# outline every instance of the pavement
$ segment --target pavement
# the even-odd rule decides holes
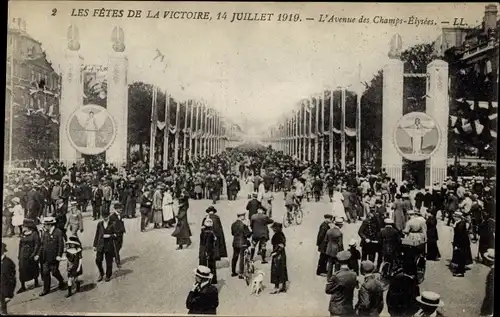
[[[29,291],[15,296],[8,306],[9,314],[75,314],[79,313],[152,314],[186,314],[185,300],[194,281],[193,270],[198,264],[198,250],[201,221],[205,215],[205,209],[212,204],[207,200],[191,200],[188,217],[193,235],[193,243],[188,249],[176,250],[175,239],[171,235],[173,229],[150,229],[144,233],[140,232],[139,218],[125,220],[126,231],[122,253],[122,269],[115,269],[111,281],[96,283],[98,272],[94,262],[95,255],[91,247],[97,222],[87,215],[84,219],[84,231],[80,236],[84,247],[83,260],[82,291],[67,299],[66,292],[57,290],[44,297],[37,297],[42,288],[33,289],[31,284],[27,284]],[[331,211],[331,205],[325,196],[321,202],[304,202],[304,223],[285,228],[288,272],[290,281],[288,292],[272,295],[268,293],[273,289],[270,283],[270,264],[262,264],[259,256],[256,261],[256,268],[264,271],[266,289],[258,296],[250,295],[250,290],[243,280],[231,276],[229,258],[218,262],[219,315],[288,316],[328,316],[329,296],[324,293],[326,278],[315,275],[318,256],[315,243],[318,228],[323,219],[323,215]],[[489,267],[475,263],[463,278],[453,277],[447,266],[451,258],[453,229],[439,222],[439,243],[442,259],[437,262],[428,262],[425,281],[421,285],[421,291],[430,290],[440,293],[445,304],[441,311],[445,316],[461,317],[478,316],[485,293],[485,282]],[[246,210],[246,193],[241,193],[236,201],[220,200],[215,206],[223,223],[229,257],[232,253],[230,226],[236,218],[236,211]],[[283,193],[276,193],[273,209],[273,215],[277,221],[282,222],[284,212]],[[17,263],[18,238],[6,238],[7,255]],[[359,240],[357,233],[360,223],[345,225],[343,229],[345,244],[352,238]],[[61,262],[61,272],[66,278],[66,262]],[[477,245],[472,245],[473,256],[477,255]],[[353,302],[357,303],[357,291]],[[388,315],[385,307],[382,315]],[[52,288],[57,286],[54,278]]]

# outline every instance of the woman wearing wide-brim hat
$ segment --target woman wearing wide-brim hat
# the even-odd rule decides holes
[[[83,264],[82,255],[82,250],[81,243],[77,236],[70,236],[66,244],[67,273],[68,279],[68,293],[65,297],[70,297],[72,294],[72,285],[75,284],[76,286],[76,292],[79,292],[81,283],[77,278],[83,274],[82,262]]]
[[[17,293],[21,293],[26,291],[25,283],[34,279],[35,288],[39,286],[38,276],[40,272],[38,258],[38,254],[41,242],[39,233],[33,220],[24,218],[23,225],[22,235],[20,239],[18,252],[19,270],[19,279],[21,286]]]
[[[271,263],[271,282],[275,287],[271,294],[275,294],[281,292],[286,292],[286,285],[288,281],[287,261],[285,248],[286,246],[286,238],[282,230],[283,227],[281,223],[275,222],[271,226],[272,231],[273,229],[274,234],[271,239],[271,243],[273,247],[271,255],[272,258]]]

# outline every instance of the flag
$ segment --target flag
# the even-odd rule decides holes
[[[471,132],[472,131],[472,127],[471,123],[469,123],[467,122],[466,124],[462,125],[462,130],[467,133]],[[464,120],[463,118],[462,120]]]
[[[488,103],[489,102],[485,102],[481,101],[477,103],[479,104],[478,105],[480,109],[487,109],[489,108]]]
[[[344,129],[346,135],[350,137],[355,137],[356,135],[356,130],[351,128],[345,127],[345,131]]]
[[[455,116],[451,115],[450,117],[451,121],[451,126],[454,127],[456,123],[458,118]]]
[[[497,138],[497,132],[492,130],[491,129],[490,133],[493,138]]]
[[[157,127],[161,132],[166,126],[166,122],[163,122],[157,121]]]
[[[490,114],[488,118],[491,120],[495,120],[497,117],[497,113],[495,113],[491,115]]]
[[[484,128],[484,126],[480,124],[479,120],[477,120],[473,123],[475,123],[476,131],[476,132],[479,136],[482,132]]]
[[[334,127],[332,131],[336,134],[340,134],[340,130],[339,130]]]
[[[454,128],[453,130],[455,134],[460,134],[459,130],[457,129],[459,128]]]

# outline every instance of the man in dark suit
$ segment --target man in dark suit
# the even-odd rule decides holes
[[[38,188],[38,184],[39,183],[35,182],[33,187],[30,188],[26,195],[27,201],[27,203],[26,208],[28,212],[27,217],[28,218],[32,220],[36,220],[41,214],[42,199],[40,193],[37,189]]]
[[[326,253],[327,245],[326,235],[328,230],[330,229],[330,224],[333,219],[333,215],[327,214],[323,216],[325,220],[321,224],[318,231],[317,238],[316,246],[318,247],[319,257],[316,273],[317,276],[327,273],[327,269],[328,257]]]
[[[102,190],[98,187],[98,183],[94,181],[92,189],[92,194],[91,199],[93,216],[93,220],[97,220],[99,219],[101,214],[102,204],[103,195]]]
[[[233,244],[232,242],[233,250],[233,254],[231,264],[232,273],[231,276],[233,277],[238,276],[236,272],[236,265],[239,260],[239,277],[241,279],[245,278],[242,275],[244,269],[244,265],[243,258],[245,249],[250,245],[248,239],[251,235],[251,232],[247,225],[244,223],[245,217],[245,212],[239,212],[237,215],[238,219],[231,225],[231,230],[233,237]]]
[[[44,216],[48,215],[49,210],[49,204],[50,196],[48,184],[48,181],[44,180],[40,182],[39,193],[40,191],[41,205],[41,212]]]
[[[14,292],[16,284],[16,267],[14,263],[10,258],[6,256],[7,249],[5,243],[2,243],[1,256],[1,302],[0,311],[1,315],[7,315],[7,304],[14,296]]]
[[[195,282],[186,300],[186,307],[188,310],[188,314],[195,315],[216,315],[216,311],[219,304],[219,300],[218,291],[216,287],[210,283],[213,276],[210,269],[208,267],[200,265],[195,271]]]
[[[39,254],[35,257],[35,261],[39,259],[41,264],[43,284],[43,290],[40,294],[40,296],[45,296],[50,292],[51,282],[51,274],[59,281],[59,289],[63,290],[67,286],[59,270],[59,266],[64,250],[64,244],[63,233],[56,226],[56,219],[53,217],[45,217],[43,223],[44,227],[41,238],[41,245],[39,250]]]
[[[92,189],[88,182],[84,180],[83,180],[81,185],[82,195],[82,200],[80,204],[80,209],[82,213],[85,212],[86,212],[89,201],[92,199]]]
[[[268,225],[274,221],[264,214],[265,210],[264,208],[259,208],[257,214],[254,214],[250,220],[250,225],[252,232],[252,241],[253,247],[251,257],[254,258],[255,248],[258,243],[259,245],[259,249],[258,254],[260,254],[262,258],[262,264],[268,263],[266,260],[266,244],[269,239],[269,230]]]
[[[253,215],[257,214],[259,208],[264,209],[264,211],[266,211],[268,210],[264,208],[259,200],[257,199],[258,195],[256,192],[252,194],[252,198],[247,204],[246,209],[248,212],[248,217],[251,221]]]
[[[61,197],[59,198],[63,199],[64,203],[66,207],[67,208],[70,196],[71,196],[72,192],[71,185],[70,187],[69,182],[67,178],[65,178],[62,180],[61,193]]]
[[[116,233],[115,228],[110,220],[110,215],[108,211],[102,209],[102,215],[103,219],[98,222],[96,229],[93,246],[96,253],[96,258],[95,262],[98,268],[100,274],[98,280],[98,282],[102,281],[104,276],[104,271],[102,263],[104,259],[106,263],[105,281],[107,282],[111,279],[113,261],[115,254],[115,247],[114,240],[116,237]]]
[[[115,212],[110,215],[110,220],[115,230],[116,237],[114,242],[115,244],[115,261],[119,269],[121,266],[121,259],[119,253],[123,245],[123,236],[126,232],[124,223],[121,214],[122,214],[123,206],[119,203],[114,203],[114,210]]]

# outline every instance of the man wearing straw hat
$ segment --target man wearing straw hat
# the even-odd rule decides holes
[[[436,311],[438,308],[443,306],[445,304],[440,300],[440,295],[434,292],[429,291],[425,291],[421,293],[421,295],[416,297],[416,299],[419,304],[420,308],[417,313],[414,314],[413,317],[434,317],[442,315]]]
[[[195,315],[216,315],[216,311],[219,304],[219,300],[218,291],[216,287],[209,282],[212,280],[213,275],[208,267],[201,265],[194,270],[195,276],[195,282],[186,300],[186,307],[188,310],[188,314]]]
[[[50,292],[51,282],[51,274],[59,281],[59,289],[65,289],[66,284],[59,270],[59,264],[62,259],[64,244],[63,234],[59,229],[55,227],[56,221],[54,217],[44,217],[43,222],[44,230],[42,231],[41,244],[39,251],[39,255],[35,257],[36,261],[39,257],[42,270],[43,290],[40,294],[40,296],[45,296]]]

